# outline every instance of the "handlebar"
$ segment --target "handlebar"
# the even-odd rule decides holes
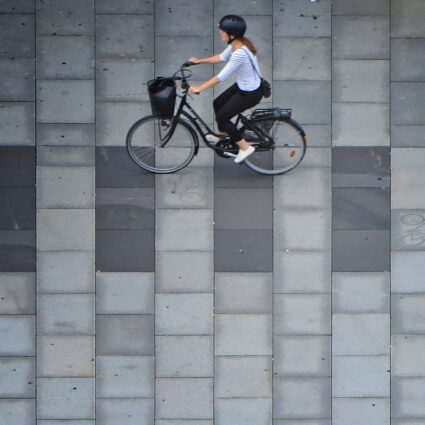
[[[186,61],[188,62],[183,63],[179,70],[174,75],[174,79],[177,80],[182,80],[181,87],[186,90],[188,90],[190,86],[187,82],[187,78],[191,77],[192,71],[188,71],[190,75],[185,75],[184,73],[184,69],[193,66],[197,65],[199,64],[190,61]],[[180,72],[182,75],[181,77],[177,77],[176,74]],[[196,94],[197,96],[201,93],[197,92]]]

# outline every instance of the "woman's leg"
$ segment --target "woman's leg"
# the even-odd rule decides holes
[[[226,105],[229,100],[230,99],[238,92],[238,88],[236,83],[234,84],[228,88],[215,99],[214,98],[213,105],[214,109],[218,126],[219,134],[223,135],[227,135],[228,133],[220,128],[220,123],[217,119],[217,116],[221,108],[225,105]]]

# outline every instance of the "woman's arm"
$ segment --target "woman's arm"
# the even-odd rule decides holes
[[[194,57],[192,57],[188,60],[191,62],[198,64],[202,63],[211,64],[221,63],[222,61],[220,55],[215,55],[210,57],[199,59],[201,58]]]
[[[220,81],[215,75],[214,77],[198,86],[192,86],[189,88],[189,92],[192,93],[199,93],[199,92],[207,89],[221,82]]]

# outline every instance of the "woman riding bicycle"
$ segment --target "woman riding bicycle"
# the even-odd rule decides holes
[[[219,133],[222,137],[230,136],[230,141],[237,144],[240,149],[234,162],[239,163],[243,161],[254,152],[255,148],[246,141],[231,119],[239,113],[258,104],[263,96],[261,84],[260,73],[256,56],[257,51],[251,41],[244,36],[246,29],[246,22],[242,17],[235,15],[225,15],[218,24],[222,41],[227,42],[228,46],[221,54],[201,59],[192,56],[189,61],[196,63],[204,63],[213,64],[227,61],[226,65],[218,75],[198,86],[191,86],[188,91],[194,94],[209,88],[225,80],[233,73],[237,72],[237,82],[226,90],[214,100],[214,107]],[[207,135],[207,139],[211,142],[222,140],[213,135]]]

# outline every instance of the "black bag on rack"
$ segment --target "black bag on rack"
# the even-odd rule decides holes
[[[176,95],[176,85],[173,78],[159,77],[148,81],[147,84],[152,113],[155,116],[166,119],[172,118],[174,114]]]

